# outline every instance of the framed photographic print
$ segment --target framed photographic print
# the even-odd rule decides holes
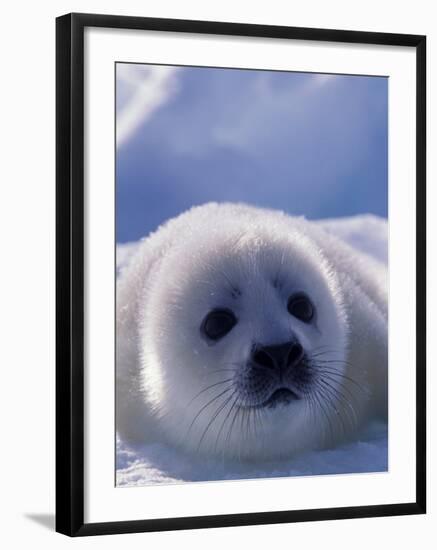
[[[57,531],[73,536],[425,513],[425,36],[69,13],[57,19],[57,476]]]

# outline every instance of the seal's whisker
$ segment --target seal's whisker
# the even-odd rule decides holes
[[[324,399],[322,395],[320,394],[320,390],[316,389],[313,393],[313,395],[319,405],[319,407],[326,419],[328,424],[330,435],[330,441],[334,440],[334,435],[331,418],[327,411],[326,410],[324,404]]]
[[[235,389],[234,391],[231,395],[227,397],[223,403],[217,407],[217,408],[214,414],[208,423],[204,431],[203,432],[198,445],[198,450],[199,450],[203,440],[205,437],[209,429],[215,420],[221,412],[225,407],[231,400],[236,391]]]
[[[226,423],[230,416],[238,400],[238,395],[237,395],[227,413],[222,423],[219,431],[218,432],[216,440],[214,449],[215,451],[217,450],[217,446],[222,432]],[[235,393],[231,395],[236,395],[234,394],[238,392],[233,392]]]
[[[318,385],[320,393],[323,397],[326,404],[334,410],[335,416],[334,418],[341,423],[344,436],[348,433],[348,431],[345,426],[343,417],[337,407],[333,402],[334,395],[325,387],[321,386],[321,381],[319,381]],[[340,403],[341,405],[341,400]]]
[[[352,398],[350,399],[356,400],[358,399],[357,394],[352,391],[353,390],[359,391],[364,393],[368,393],[367,392],[364,388],[358,388],[354,386],[351,388],[346,385],[343,380],[339,381],[338,377],[336,378],[332,377],[332,375],[328,373],[324,372],[323,375],[323,379],[331,381],[333,384],[340,385],[343,390],[348,393],[348,395]]]
[[[323,379],[319,381],[326,386],[331,393],[333,392],[333,397],[341,404],[345,404],[351,412],[353,416],[352,421],[351,419],[352,424],[352,428],[358,425],[358,420],[355,409],[352,404],[350,400],[338,389],[329,384],[330,383]],[[347,414],[346,409],[344,414]],[[348,417],[349,419],[349,414]]]
[[[203,411],[215,401],[218,399],[227,392],[232,390],[232,384],[231,386],[227,388],[222,392],[218,395],[213,398],[206,404],[201,408],[193,419],[188,429],[187,434],[188,435],[194,424],[197,419]]]
[[[322,383],[328,387],[329,388],[341,395],[345,399],[349,401],[347,397],[343,392],[342,390],[348,391],[348,389],[342,384],[337,387],[333,385],[332,384],[338,384],[338,381],[334,379],[329,376],[325,376],[318,378],[318,382]],[[353,399],[355,398],[354,394],[353,394],[349,392],[350,397]],[[329,382],[333,382],[331,385]]]
[[[210,385],[203,389],[193,397],[187,405],[188,406],[190,406],[194,401],[196,399],[202,394],[207,391],[215,387],[225,383],[229,382],[233,380],[232,378],[228,378],[230,379],[223,380]]]
[[[250,407],[247,408],[246,423],[246,435],[245,433],[246,440],[249,440],[250,438],[250,422],[251,414],[253,409]]]
[[[256,408],[250,407],[249,414],[248,435],[248,439],[250,439],[256,435],[256,421],[255,414]]]
[[[238,406],[237,405],[235,412],[233,416],[232,421],[227,433],[225,443],[227,444],[225,445],[230,445],[230,439],[231,437],[234,424],[237,417],[240,412],[240,410]],[[237,395],[236,401],[238,401],[238,397]]]
[[[250,417],[251,422],[249,422],[249,436],[252,437],[256,438],[256,409],[251,408]]]
[[[318,429],[320,426],[320,422],[317,414],[317,410],[318,410],[316,401],[313,395],[314,394],[309,394],[308,399],[310,413],[312,417],[313,423]],[[322,425],[323,429],[323,435],[322,433],[323,441],[323,445],[326,445],[327,441],[327,427],[324,422]]]
[[[322,357],[334,354],[336,353],[341,354],[341,352],[340,351],[332,350],[327,350],[323,351],[319,351],[315,353],[314,352],[310,354],[310,356],[311,358]]]
[[[232,412],[233,411],[238,400],[238,393],[237,395],[233,401],[233,402],[227,413],[218,433],[215,444],[215,450],[216,452],[219,440],[219,439],[228,419],[229,419]],[[225,460],[225,454],[227,442],[227,434],[223,445],[221,454],[223,463]],[[238,412],[238,408],[237,406],[236,413]]]
[[[234,415],[232,418],[232,421],[227,434],[226,437],[226,442],[227,446],[229,444],[230,446],[231,441],[232,431],[234,427],[236,419],[237,419],[239,415],[241,418],[242,414],[242,410],[237,404]],[[241,457],[240,455],[241,451],[239,448],[239,458],[241,461]],[[238,396],[237,399],[238,401]]]
[[[209,375],[214,374],[220,372],[237,372],[237,369],[225,368],[221,368],[223,369],[219,369],[213,370],[208,372]]]
[[[336,359],[329,360],[317,359],[316,363],[323,365],[327,364],[328,365],[332,364],[335,365],[345,365],[349,367],[353,366],[352,365],[350,362],[343,360],[334,360]]]
[[[308,369],[312,369],[313,372],[318,373],[326,373],[335,375],[339,377],[342,377],[357,385],[360,385],[357,381],[339,370],[335,369],[331,366],[326,366],[323,362],[319,361],[310,361],[308,364]],[[360,389],[364,389],[362,385]]]
[[[368,393],[368,389],[352,378],[345,374],[322,366],[318,371],[319,372],[323,374],[327,374],[333,376],[337,376],[338,378],[342,378],[352,383],[358,388],[365,393]]]
[[[247,442],[248,440],[248,428],[251,411],[251,407],[249,405],[248,407],[246,406],[244,410],[244,419],[245,423],[244,430],[244,437]]]
[[[345,417],[349,421],[351,431],[355,430],[359,425],[358,417],[355,408],[349,399],[345,398],[344,394],[339,394],[337,390],[333,389],[335,395],[333,396],[337,401],[339,403],[343,404],[342,410],[343,410]]]
[[[255,415],[257,419],[257,431],[256,436],[257,438],[259,433],[258,431],[258,427],[262,428],[261,429],[261,433],[263,440],[263,445],[264,443],[264,421],[263,416],[260,409],[259,408],[255,410]]]
[[[315,356],[316,354],[317,351],[317,355],[324,355],[334,353],[341,353],[340,349],[331,348],[325,345],[326,346],[319,346],[313,349],[311,353],[311,356]]]

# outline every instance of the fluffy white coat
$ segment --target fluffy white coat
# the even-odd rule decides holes
[[[292,455],[300,451],[330,446],[351,437],[371,416],[387,414],[387,275],[385,266],[352,248],[313,222],[291,217],[281,212],[255,208],[240,204],[212,204],[193,209],[166,223],[142,242],[119,277],[117,288],[117,429],[121,438],[148,441],[158,438],[193,451],[242,457],[250,460]],[[227,400],[225,381],[233,376],[225,371],[244,363],[254,340],[272,343],[283,341],[291,331],[297,334],[305,349],[316,357],[323,355],[325,394],[284,407],[250,413],[238,409],[237,400]],[[228,306],[238,310],[239,325],[221,342],[212,347],[202,339],[199,328],[206,313],[216,306]],[[288,294],[303,289],[314,301],[317,312],[317,326],[307,326],[291,318],[284,305]],[[241,289],[241,296],[236,300],[229,288]],[[273,284],[279,277],[281,285]]]

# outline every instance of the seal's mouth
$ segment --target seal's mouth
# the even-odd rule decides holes
[[[262,407],[273,408],[279,405],[287,405],[293,401],[299,400],[301,398],[297,394],[288,388],[283,387],[278,389],[274,391],[270,397],[264,402],[259,406]]]

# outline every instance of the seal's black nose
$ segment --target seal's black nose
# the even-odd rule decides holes
[[[277,345],[267,346],[259,346],[254,348],[251,359],[255,365],[280,371],[285,371],[287,368],[297,366],[303,358],[304,352],[302,347],[298,341],[294,340],[289,342]]]

